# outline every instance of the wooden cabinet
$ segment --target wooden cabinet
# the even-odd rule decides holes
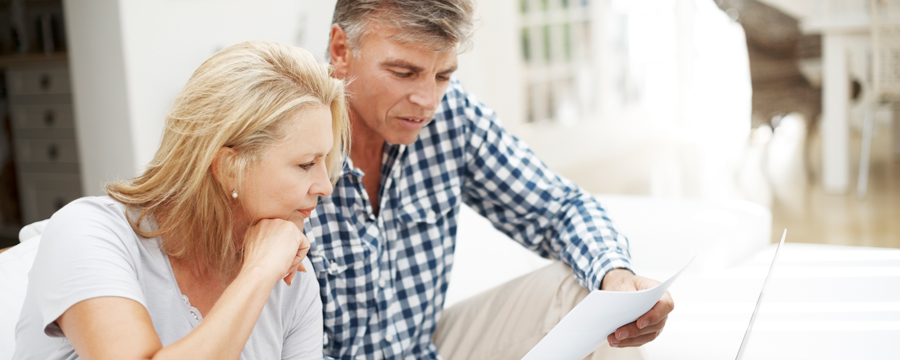
[[[78,152],[73,117],[71,91],[67,62],[11,65],[5,69],[13,138],[13,150],[17,166],[20,207],[23,223],[27,224],[48,218],[56,211],[69,202],[81,196]]]

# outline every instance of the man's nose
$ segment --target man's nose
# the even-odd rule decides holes
[[[431,112],[435,111],[439,100],[437,92],[438,87],[434,79],[424,80],[417,83],[410,97],[410,101],[414,104],[424,108],[426,111]]]

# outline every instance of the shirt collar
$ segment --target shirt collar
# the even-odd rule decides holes
[[[349,155],[344,157],[343,167],[342,171],[341,176],[346,176],[344,175],[350,174],[358,178],[363,177],[364,173],[362,170],[354,166],[352,160]]]

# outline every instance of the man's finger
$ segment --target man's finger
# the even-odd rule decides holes
[[[625,339],[621,340],[617,340],[614,338],[611,340],[608,339],[611,346],[616,347],[635,347],[643,345],[648,343],[652,341],[658,337],[661,332],[661,329],[660,331],[647,334],[632,338]]]
[[[624,340],[629,338],[633,338],[659,331],[665,326],[666,319],[664,318],[656,324],[652,324],[641,328],[637,326],[636,322],[629,323],[617,329],[611,336],[617,340]]]
[[[645,327],[638,329],[636,333],[632,333],[628,338],[633,338],[639,336],[661,331],[665,326],[667,318],[662,318],[658,323],[649,325]]]
[[[638,328],[641,329],[658,323],[668,315],[674,308],[674,302],[667,292],[648,312],[638,318],[635,322]]]

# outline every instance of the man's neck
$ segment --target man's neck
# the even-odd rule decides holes
[[[352,142],[350,156],[353,162],[354,166],[365,170],[375,167],[380,168],[385,140],[375,132],[360,121],[351,116],[351,136]]]
[[[350,155],[354,166],[361,169],[365,174],[362,181],[368,195],[373,215],[377,216],[380,208],[379,196],[381,183],[381,168],[382,156],[385,140],[351,113],[352,142]]]

